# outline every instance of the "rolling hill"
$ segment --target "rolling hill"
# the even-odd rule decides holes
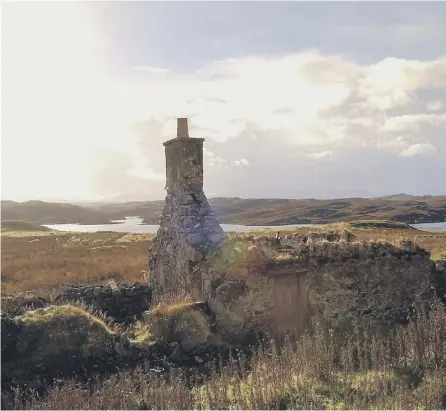
[[[446,196],[419,197],[409,196],[409,198],[399,196],[395,198],[352,198],[329,200],[306,199],[302,200],[288,199],[252,199],[230,198],[210,198],[209,202],[221,223],[253,225],[309,224],[320,224],[341,221],[366,220],[386,220],[410,223],[442,222],[446,220]],[[103,211],[112,219],[120,219],[126,216],[139,216],[148,224],[157,224],[164,205],[164,201],[153,201],[149,202],[135,202],[95,206]]]
[[[104,211],[81,207],[76,205],[61,203],[56,203],[40,201],[29,201],[23,202],[5,201],[1,201],[1,216],[2,220],[20,220],[38,224],[59,224],[68,223],[91,224],[102,224],[111,223]]]
[[[446,221],[446,196],[417,196],[398,195],[379,198],[349,198],[330,200],[306,199],[266,199],[210,198],[209,202],[215,211],[220,223],[254,225],[309,224],[321,224],[340,221],[369,220],[385,220],[402,222],[411,224]],[[122,203],[94,203],[81,206],[61,203],[48,203],[41,201],[29,201],[21,203],[10,201],[2,201],[2,220],[23,220],[40,224],[74,223],[87,224],[103,224],[130,216],[139,216],[148,224],[158,224],[164,204],[164,200],[143,202],[137,201]]]

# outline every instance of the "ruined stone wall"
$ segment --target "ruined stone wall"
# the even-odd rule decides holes
[[[228,332],[240,332],[255,327],[280,336],[292,330],[300,332],[310,318],[327,321],[339,331],[365,321],[370,325],[382,326],[406,322],[413,303],[431,296],[433,264],[427,251],[408,244],[405,248],[383,243],[337,242],[324,241],[300,243],[294,248],[283,247],[276,239],[263,237],[252,242],[257,245],[231,253],[223,263],[227,268],[222,270],[219,283],[209,301],[209,305],[217,314],[217,326]],[[225,244],[236,249],[240,246]]]
[[[152,293],[152,287],[148,285],[139,283],[129,286],[118,285],[113,288],[109,285],[105,286],[100,286],[77,284],[70,284],[61,286],[61,292],[57,299],[60,302],[80,302],[102,312],[109,317],[113,319],[118,323],[129,323],[142,318],[144,312],[148,310],[150,305]]]
[[[407,323],[412,304],[431,297],[431,278],[433,265],[429,253],[422,249],[404,250],[390,245],[353,243],[345,246],[317,247],[303,256],[303,260],[308,262],[309,276],[310,314],[315,317],[326,319],[333,327],[341,330],[365,322],[370,326],[381,326]]]
[[[255,328],[281,334],[289,329],[302,330],[308,317],[317,316],[340,326],[354,323],[359,318],[378,323],[404,322],[412,303],[426,294],[432,281],[432,264],[429,253],[410,244],[402,244],[401,248],[390,244],[353,242],[354,234],[347,232],[317,233],[280,238],[265,237],[245,239],[243,245],[223,241],[226,237],[209,205],[203,190],[203,139],[189,138],[187,119],[177,119],[177,137],[164,143],[166,156],[166,202],[160,221],[160,227],[153,243],[149,263],[149,280],[158,294],[187,290],[196,300],[208,300],[209,305],[216,314],[221,333],[243,334],[244,330]]]

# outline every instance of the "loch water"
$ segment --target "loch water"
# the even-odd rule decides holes
[[[60,224],[44,225],[47,227],[55,230],[62,231],[84,232],[88,233],[104,231],[124,232],[146,234],[156,234],[156,233],[160,225],[141,224],[143,219],[139,217],[127,217],[123,220],[117,220],[111,221],[115,224],[88,225],[78,224]],[[251,226],[232,224],[221,224],[221,226],[225,232],[238,232],[243,233],[248,232],[268,230],[275,231],[279,231],[291,228],[307,227],[315,225],[309,224],[283,225],[277,226]],[[441,222],[439,223],[433,223],[413,224],[412,227],[426,231],[446,231],[446,222]]]

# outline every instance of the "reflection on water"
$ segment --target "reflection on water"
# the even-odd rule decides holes
[[[141,224],[143,219],[136,217],[126,217],[126,220],[113,220],[114,224],[91,225],[73,224],[64,224],[44,225],[47,227],[61,231],[88,232],[88,233],[102,231],[128,232],[133,233],[156,234],[159,227],[158,225]],[[310,224],[285,225],[279,226],[251,226],[227,224],[221,224],[221,226],[225,232],[242,232],[259,231],[267,229],[274,231],[279,231],[288,228],[306,227],[313,226]],[[441,223],[436,223],[414,224],[412,226],[421,230],[432,231],[446,231],[446,222]]]

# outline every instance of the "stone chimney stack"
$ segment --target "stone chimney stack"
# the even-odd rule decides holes
[[[154,287],[154,292],[159,294],[168,292],[185,291],[189,292],[197,299],[203,299],[210,295],[212,287],[207,261],[207,257],[216,251],[225,236],[211,208],[203,191],[203,138],[189,138],[187,118],[178,118],[177,123],[177,137],[164,143],[166,159],[166,188],[167,194],[164,207],[160,221],[160,227],[154,240],[149,261],[149,281]]]
[[[199,194],[203,189],[203,138],[189,138],[188,126],[186,117],[177,119],[177,137],[164,143],[166,160],[166,187],[167,191],[179,191]]]

